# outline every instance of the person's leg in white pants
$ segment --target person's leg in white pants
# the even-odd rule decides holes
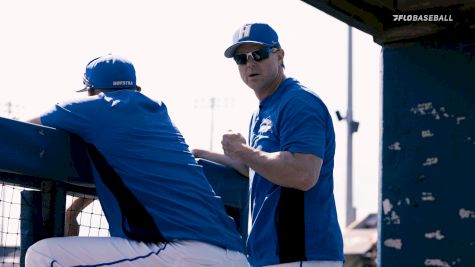
[[[269,265],[263,267],[342,267],[343,263],[344,262],[338,261],[300,261],[298,262],[294,262],[281,264]]]
[[[245,255],[239,252],[228,250],[201,242],[193,241],[182,241],[159,244],[147,244],[121,238],[113,237],[59,237],[41,240],[30,247],[27,252],[25,262],[27,267],[41,267],[45,266],[52,267],[61,266],[68,267],[105,266],[109,267],[146,266],[169,267],[167,266],[185,267],[204,266],[239,267],[249,266]]]

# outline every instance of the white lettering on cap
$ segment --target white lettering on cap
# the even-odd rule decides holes
[[[242,27],[244,28],[241,28],[238,35],[238,39],[242,39],[243,38],[249,37],[252,25],[248,24],[247,24]]]
[[[125,86],[134,85],[132,81],[113,81],[113,86]]]

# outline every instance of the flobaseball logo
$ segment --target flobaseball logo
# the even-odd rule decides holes
[[[426,21],[433,22],[439,22],[437,21],[446,22],[453,22],[452,15],[393,15],[393,21],[415,22],[428,22]]]

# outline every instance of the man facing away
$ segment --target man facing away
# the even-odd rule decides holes
[[[234,59],[243,82],[253,90],[260,103],[258,109],[253,115],[250,123],[248,145],[242,134],[230,132],[223,135],[222,144],[224,154],[198,149],[193,150],[193,154],[197,157],[205,158],[231,166],[241,173],[249,176],[251,186],[250,195],[252,226],[247,242],[248,260],[252,266],[270,266],[341,267],[343,262],[343,242],[337,216],[333,192],[333,175],[335,144],[335,136],[332,121],[326,106],[321,99],[294,79],[286,77],[284,73],[284,52],[279,43],[277,34],[268,24],[254,23],[241,26],[234,35],[233,43],[225,52],[225,57]]]
[[[87,91],[90,97],[76,102],[56,105],[52,111],[30,121],[31,122],[61,129],[80,137],[85,141],[91,162],[97,194],[109,224],[110,237],[60,237],[41,240],[28,248],[25,265],[33,267],[44,266],[225,266],[248,266],[241,238],[232,219],[226,215],[222,200],[215,195],[202,170],[190,152],[184,139],[170,118],[164,103],[153,101],[141,93],[137,85],[134,66],[126,59],[111,54],[93,59],[87,64],[84,80],[86,87],[79,91]]]

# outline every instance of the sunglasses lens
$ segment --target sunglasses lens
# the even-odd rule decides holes
[[[267,59],[269,56],[269,51],[271,51],[267,48],[263,48],[252,52],[252,56],[254,60],[258,62],[262,60]]]
[[[243,65],[247,63],[247,54],[237,54],[233,57],[235,61],[238,65]]]
[[[253,58],[254,61],[258,62],[268,58],[272,49],[270,48],[261,48],[261,49],[251,52],[247,53],[237,54],[233,56],[234,59],[238,65],[244,65],[247,63],[247,59],[249,55]]]
[[[86,77],[84,75],[83,77],[83,83],[84,85],[89,87],[90,85],[90,84]]]

